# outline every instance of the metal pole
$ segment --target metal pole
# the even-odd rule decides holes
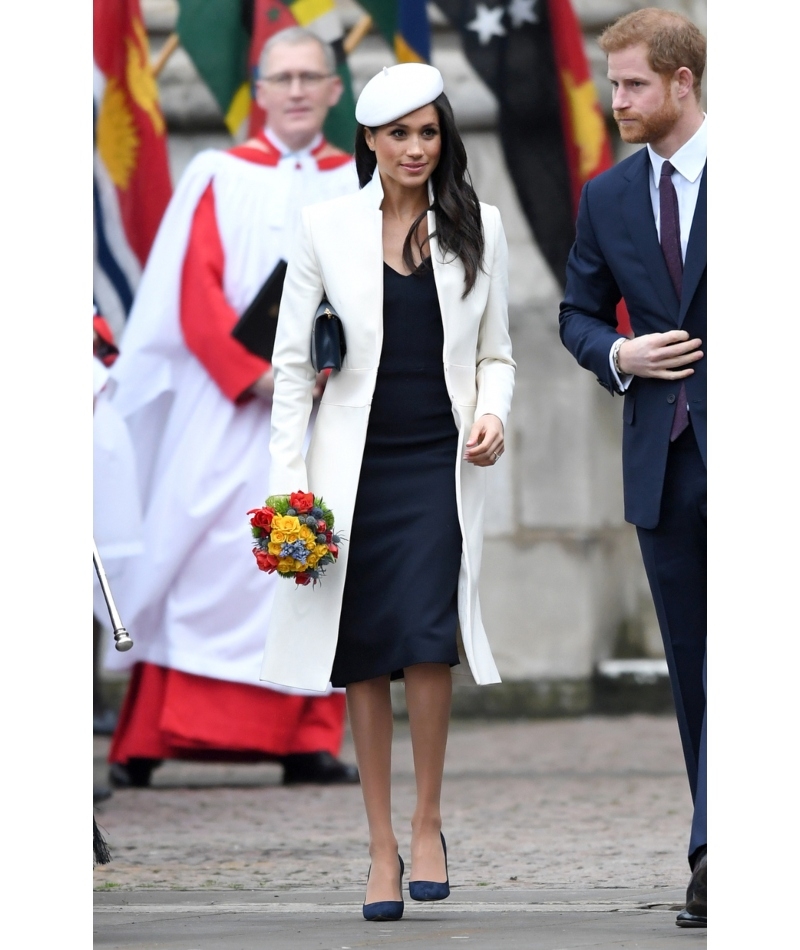
[[[128,650],[133,646],[133,642],[123,625],[112,596],[105,572],[94,539],[93,541],[93,557],[94,565],[107,606],[113,629],[116,650],[123,652]]]

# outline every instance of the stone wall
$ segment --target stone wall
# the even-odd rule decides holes
[[[432,61],[441,71],[467,146],[472,177],[481,200],[499,206],[510,247],[511,329],[518,370],[514,403],[507,433],[507,451],[501,463],[489,472],[490,500],[481,588],[484,617],[504,684],[484,690],[461,686],[456,689],[456,711],[492,714],[579,712],[592,708],[598,663],[611,657],[664,657],[633,528],[622,520],[621,449],[621,399],[609,397],[588,372],[582,371],[559,342],[557,320],[560,293],[532,237],[505,166],[495,128],[497,103],[461,53],[459,38],[434,6],[429,7],[434,30]],[[181,49],[170,58],[158,82],[170,132],[170,161],[175,181],[200,147],[227,147],[230,143],[216,105]],[[573,0],[585,34],[587,54],[610,126],[610,88],[605,76],[605,58],[593,40],[602,28],[618,16],[644,5],[633,0]],[[373,32],[349,58],[356,96],[369,77],[393,60],[384,41]],[[177,4],[172,0],[142,0],[154,56],[174,26]],[[664,0],[651,4],[685,12],[705,31],[706,0]],[[351,27],[363,14],[353,0],[339,0],[345,27]],[[627,153],[615,134],[617,158]],[[397,706],[402,709],[402,692],[397,691]]]

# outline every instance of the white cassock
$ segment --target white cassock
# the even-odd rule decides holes
[[[248,511],[264,503],[269,480],[270,407],[260,399],[236,400],[268,365],[250,354],[225,331],[224,336],[206,336],[207,326],[242,313],[281,258],[288,258],[303,206],[359,190],[354,163],[346,156],[317,160],[321,139],[304,152],[281,156],[274,140],[261,135],[261,148],[241,146],[228,152],[204,151],[194,158],[177,187],[155,240],[111,374],[115,387],[111,403],[127,422],[135,448],[144,522],[144,554],[131,562],[114,587],[118,607],[135,645],[127,654],[108,651],[106,667],[117,671],[143,661],[192,674],[260,686],[259,673],[275,584],[291,582],[258,571],[252,552]],[[207,288],[198,286],[188,269],[187,241],[203,212],[205,253],[219,260],[227,317],[214,314]]]

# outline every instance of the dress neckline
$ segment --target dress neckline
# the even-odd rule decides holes
[[[402,274],[396,270],[384,260],[383,262],[385,267],[397,276],[404,279],[413,276],[417,275],[424,270],[432,269],[427,266],[430,262],[430,255],[422,260],[420,264],[415,271],[410,272],[409,274]]]

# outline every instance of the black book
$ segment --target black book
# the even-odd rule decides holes
[[[280,301],[287,267],[287,262],[281,259],[267,279],[253,300],[242,314],[232,331],[232,336],[240,342],[253,354],[271,362],[277,326]]]

